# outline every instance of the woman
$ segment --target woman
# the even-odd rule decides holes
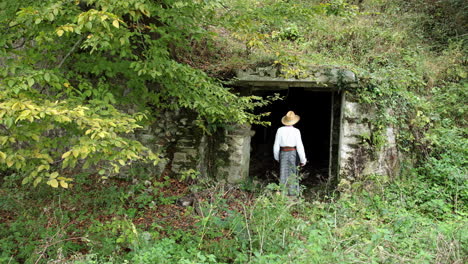
[[[295,128],[293,125],[297,123],[301,118],[292,111],[289,111],[281,120],[284,126],[279,128],[277,131],[273,148],[275,160],[280,162],[280,185],[287,191],[287,195],[292,196],[297,196],[299,193],[299,182],[297,165],[304,166],[307,161],[299,129]]]

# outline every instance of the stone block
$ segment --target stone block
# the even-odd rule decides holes
[[[316,77],[316,82],[319,83],[328,83],[329,81],[329,77],[325,75],[318,75],[320,76]]]
[[[159,175],[163,173],[168,163],[168,160],[164,158],[162,159],[156,164],[155,173],[157,175]]]
[[[370,134],[370,129],[367,124],[363,124],[355,123],[344,122],[343,125],[343,136],[346,137],[358,137],[364,134]]]
[[[342,138],[342,144],[345,145],[356,145],[360,143],[361,141],[358,137],[354,136],[347,136]]]
[[[173,171],[171,172],[178,173],[181,171],[182,166],[178,164],[173,164],[171,170]]]
[[[387,127],[386,132],[386,134],[387,142],[389,146],[396,146],[396,139],[395,132],[393,128],[394,127]]]
[[[243,181],[245,179],[241,173],[240,169],[234,168],[228,171],[228,173],[227,182],[233,184],[239,183]]]
[[[186,154],[188,156],[192,158],[194,158],[198,156],[198,151],[195,149],[184,149],[184,151]]]
[[[156,137],[155,135],[151,134],[143,134],[139,135],[139,137],[142,143],[145,145],[153,141],[155,141]]]
[[[182,148],[192,148],[196,145],[195,144],[194,140],[186,139],[179,139],[177,142],[177,147]]]
[[[345,83],[353,83],[357,82],[357,80],[356,76],[352,71],[346,70],[342,70],[340,73],[341,81]]]
[[[344,117],[347,118],[363,120],[370,119],[374,118],[375,114],[375,110],[371,109],[365,108],[360,104],[355,102],[345,102],[344,109]]]
[[[222,151],[228,151],[229,147],[229,145],[225,143],[223,143],[219,145],[219,149]]]
[[[362,113],[361,114],[360,104],[355,102],[345,102],[344,105],[344,113],[346,117],[355,118],[360,118]]]
[[[176,152],[175,154],[174,152],[173,163],[174,164],[183,163],[187,161],[187,154],[182,152]]]
[[[336,69],[331,69],[328,74],[328,82],[330,83],[337,84],[340,77],[340,70],[335,68]]]

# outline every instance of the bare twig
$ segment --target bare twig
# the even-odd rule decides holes
[[[61,68],[66,59],[70,56],[82,41],[84,38],[85,37],[80,37],[74,45],[70,50],[65,56],[62,60],[57,67],[60,68]]]
[[[23,41],[19,44],[13,47],[12,45],[12,49],[18,49],[23,47],[26,42],[26,39],[24,38],[20,39]]]
[[[45,245],[43,249],[40,253],[40,255],[36,261],[35,264],[39,263],[40,259],[44,256],[45,252],[49,247],[62,242],[74,240],[87,240],[87,238],[85,237],[74,237],[70,238],[59,240],[49,244]]]
[[[244,215],[246,227],[247,232],[249,239],[249,248],[250,246],[249,255],[249,262],[251,261],[253,252],[253,243],[250,231],[250,226],[249,228],[248,219],[251,218],[247,216],[247,212],[246,208],[242,203],[242,207],[244,211]]]

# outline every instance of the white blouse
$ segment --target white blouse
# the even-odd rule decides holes
[[[292,126],[282,126],[277,131],[273,148],[274,156],[275,160],[279,161],[279,155],[280,147],[296,147],[300,159],[300,163],[305,164],[307,161],[305,154],[304,147],[302,142],[300,130]]]

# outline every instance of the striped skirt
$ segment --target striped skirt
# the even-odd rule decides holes
[[[298,166],[297,151],[280,151],[279,161],[280,163],[280,184],[283,192],[290,196],[299,196],[299,183]]]

